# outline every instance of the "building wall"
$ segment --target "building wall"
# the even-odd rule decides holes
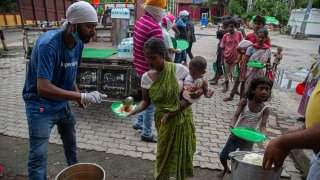
[[[317,9],[313,8],[310,13],[309,18],[307,21],[307,25],[306,27],[305,34],[309,35],[320,36],[320,9]],[[291,11],[291,14],[288,23],[292,28],[291,34],[293,34],[300,33],[300,32],[306,9],[295,9]]]
[[[195,9],[191,8],[191,5],[189,4],[178,4],[177,10],[177,14],[179,14],[179,12],[183,10],[187,10],[190,14],[190,18],[193,20],[200,20],[201,18],[201,13],[200,15],[201,9],[209,8],[205,5],[197,5],[197,8]],[[211,15],[213,16],[217,16],[218,9],[217,7],[213,7],[211,10]],[[222,15],[223,13],[223,8],[222,10]]]

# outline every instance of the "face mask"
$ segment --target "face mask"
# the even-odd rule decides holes
[[[160,8],[155,6],[147,5],[143,5],[144,10],[145,10],[153,16],[158,23],[162,21],[160,20],[165,16],[166,12],[165,14],[165,9]]]
[[[183,20],[185,22],[187,22],[189,18],[188,17],[184,17]]]
[[[72,33],[72,37],[73,37],[75,41],[80,41],[81,40],[79,36],[77,31]]]
[[[160,14],[154,14],[153,16],[156,20],[157,22],[161,22],[161,20],[165,15],[165,10],[163,9],[164,10],[158,13]]]

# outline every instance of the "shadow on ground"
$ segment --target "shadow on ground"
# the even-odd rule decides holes
[[[108,154],[104,152],[92,151],[79,149],[79,162],[89,162],[98,164],[104,168],[106,172],[106,180],[125,180],[132,179],[136,180],[145,179],[153,179],[154,162],[137,158],[128,157],[120,155]],[[1,144],[0,149],[0,164],[5,167],[5,175],[0,179],[7,180],[23,180],[27,179],[27,161],[29,145],[27,139],[11,137],[0,134],[0,140]],[[49,144],[49,148],[47,166],[47,175],[48,179],[53,179],[60,171],[66,167],[63,153],[63,149],[61,145]],[[194,180],[211,180],[218,175],[219,171],[205,169],[195,168],[195,177],[190,178]],[[224,178],[227,180],[231,179],[230,175],[228,175]]]

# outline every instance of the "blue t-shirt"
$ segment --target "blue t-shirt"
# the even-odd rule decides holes
[[[49,31],[39,37],[32,51],[23,91],[23,98],[25,102],[26,113],[28,117],[35,115],[39,116],[53,113],[63,109],[69,101],[60,99],[54,99],[48,98],[38,95],[37,90],[37,78],[42,78],[50,80],[52,84],[62,89],[70,91],[74,90],[74,83],[78,66],[80,66],[83,47],[82,41],[77,41],[75,46],[73,48],[69,48],[66,43],[63,33],[63,28],[62,29]]]
[[[186,25],[180,17],[175,21],[176,26],[180,33],[180,34],[175,36],[177,40],[178,39],[187,39],[187,36]]]

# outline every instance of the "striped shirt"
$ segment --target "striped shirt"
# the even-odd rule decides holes
[[[134,65],[137,73],[141,75],[150,70],[150,68],[146,60],[144,52],[144,45],[146,41],[152,37],[155,37],[160,39],[163,40],[163,36],[161,27],[160,26],[156,21],[149,13],[145,12],[143,16],[141,18],[140,17],[136,23],[134,28],[133,41],[134,42],[133,47]]]

